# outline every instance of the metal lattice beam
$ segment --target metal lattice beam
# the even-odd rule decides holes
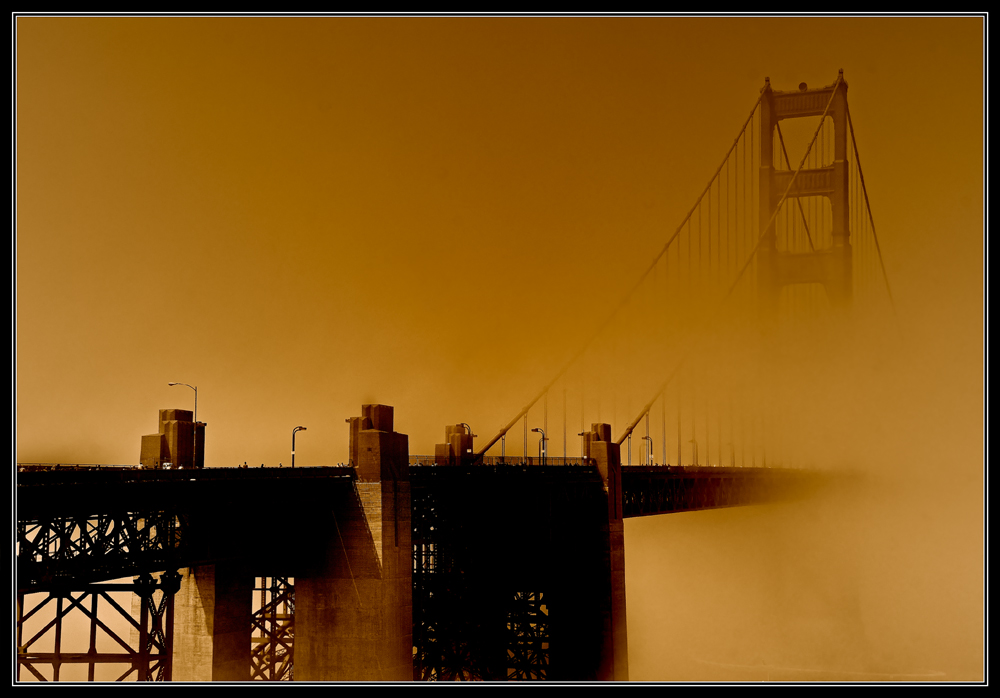
[[[289,577],[256,577],[254,591],[255,603],[259,605],[252,618],[251,679],[265,681],[293,681],[294,635],[294,580]]]
[[[547,606],[542,592],[519,592],[515,594],[508,613],[508,666],[507,679],[512,680],[543,680],[547,678],[550,642]]]
[[[599,550],[607,535],[607,497],[596,467],[494,466],[410,467],[413,604],[414,681],[479,681],[532,680],[586,676],[591,659],[579,656],[575,648],[598,644],[600,629]],[[579,614],[565,613],[551,622],[548,613],[549,603],[561,603],[563,608],[575,608],[578,601],[588,602],[593,596],[594,602]],[[498,560],[499,551],[504,551],[504,562]]]
[[[63,515],[18,519],[16,544],[18,589],[24,592],[38,591],[66,582],[77,584],[124,577],[159,569],[175,569],[182,550],[181,526],[177,516],[170,511],[131,511],[120,509],[110,512],[68,512]]]
[[[117,665],[122,671],[113,681],[170,681],[172,665],[173,600],[181,579],[173,571],[161,573],[159,580],[145,574],[128,583],[86,585],[77,589],[52,590],[42,593],[18,593],[16,614],[17,680],[55,681],[66,680],[64,669],[65,665],[87,665],[87,681],[101,680],[97,675],[101,668]],[[81,618],[88,628],[86,652],[67,650],[65,625],[70,624],[78,631]],[[138,597],[139,615],[138,620],[111,595],[117,592],[128,592]],[[112,645],[114,651],[99,651],[98,644]],[[122,633],[118,627],[124,627],[128,633]],[[74,675],[70,680],[82,680]]]

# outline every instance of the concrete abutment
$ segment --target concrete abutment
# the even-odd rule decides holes
[[[431,487],[436,499],[435,564],[442,565],[420,579],[447,596],[453,585],[440,586],[449,574],[461,574],[461,592],[453,609],[444,597],[427,606],[426,588],[415,589],[412,517],[415,505],[423,517],[427,504],[411,502],[411,475],[407,436],[394,431],[392,407],[365,404],[360,417],[350,419],[350,454],[356,477],[353,486],[333,489],[297,516],[295,553],[264,562],[251,558],[183,569],[181,587],[175,598],[174,681],[244,681],[250,679],[253,575],[272,574],[294,577],[294,681],[409,681],[415,677],[414,647],[424,641],[414,628],[431,614],[455,612],[456,618],[443,623],[431,646],[416,648],[440,669],[461,673],[463,661],[473,668],[467,676],[495,680],[531,678],[625,681],[628,674],[620,452],[605,424],[595,424],[585,440],[587,453],[599,471],[571,466],[491,466],[463,465],[415,467],[425,492]],[[540,628],[534,619],[544,624],[544,645],[530,646],[546,654],[536,666],[512,655]],[[437,650],[458,660],[450,668],[431,657]],[[461,522],[461,531],[454,531],[452,522]],[[453,626],[456,637],[443,630]]]

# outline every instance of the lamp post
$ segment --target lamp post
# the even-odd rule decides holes
[[[525,464],[527,464],[529,458],[527,455],[527,435],[528,431],[527,422],[528,417],[527,412],[525,412],[523,422],[524,435],[523,444],[523,456]]]
[[[473,432],[470,425],[466,423],[460,423],[460,426],[462,426],[466,429],[469,436],[473,438],[477,436]],[[472,454],[471,440],[470,442],[470,446],[464,453],[460,455],[460,459],[464,459],[467,454]],[[469,456],[471,459],[471,455]]]
[[[196,386],[192,386],[188,384],[176,382],[168,382],[168,386],[175,386],[180,385],[185,386],[190,388],[194,391],[195,395],[194,408],[194,421],[197,422],[197,390],[198,390]]]
[[[174,387],[172,386],[182,385],[190,388],[195,392],[194,409],[193,444],[193,460],[192,467],[196,467],[197,461],[197,387],[188,384],[176,382],[168,382],[168,386]]]
[[[540,428],[534,428],[530,430],[534,433],[540,433],[541,437],[539,441],[539,457],[543,466],[545,463],[545,458],[547,451],[545,443],[547,440],[544,429]]]
[[[646,459],[646,465],[652,465],[652,440],[649,435],[649,411],[647,411],[645,415],[645,429],[646,433],[643,439],[649,442],[646,446],[647,450]]]
[[[292,439],[291,462],[291,467],[295,467],[295,436],[298,431],[304,431],[308,429],[303,426],[296,426],[292,432]]]

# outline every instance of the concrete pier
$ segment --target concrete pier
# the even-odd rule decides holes
[[[251,610],[253,578],[244,565],[237,563],[222,563],[181,569],[181,586],[174,598],[174,635],[172,680],[177,681],[246,681],[250,680]]]
[[[595,460],[605,486],[608,504],[606,529],[602,531],[602,559],[606,560],[606,579],[599,580],[608,596],[601,599],[602,609],[601,657],[597,680],[628,681],[628,667],[625,582],[624,532],[620,451],[620,446],[612,441],[610,424],[593,424],[590,432],[586,434],[584,443],[587,455]]]
[[[392,406],[364,405],[361,417],[350,419],[350,453],[358,476],[354,490],[329,503],[316,519],[314,558],[296,578],[295,680],[308,681],[408,681],[412,679],[412,558],[407,436],[393,431]]]

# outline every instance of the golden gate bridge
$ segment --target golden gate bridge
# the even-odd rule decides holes
[[[332,468],[203,468],[205,427],[184,410],[162,410],[160,434],[143,438],[143,466],[17,464],[17,680],[579,680],[628,679],[623,518],[758,503],[803,492],[818,481],[811,453],[794,438],[803,421],[801,402],[784,400],[802,387],[781,361],[793,357],[811,370],[821,370],[841,333],[882,332],[893,306],[841,72],[829,86],[778,91],[766,82],[707,185],[611,313],[593,319],[558,372],[479,449],[469,424],[450,425],[433,455],[410,455],[407,437],[394,431],[392,407],[368,404],[349,423],[350,463]],[[562,421],[562,455],[551,455],[550,409]],[[250,501],[282,502],[281,526],[268,511],[247,511]],[[785,139],[792,119],[808,123],[805,145]],[[522,432],[521,455],[508,453],[507,437]],[[156,457],[146,457],[146,440],[156,444]],[[536,455],[528,433],[539,434]]]

